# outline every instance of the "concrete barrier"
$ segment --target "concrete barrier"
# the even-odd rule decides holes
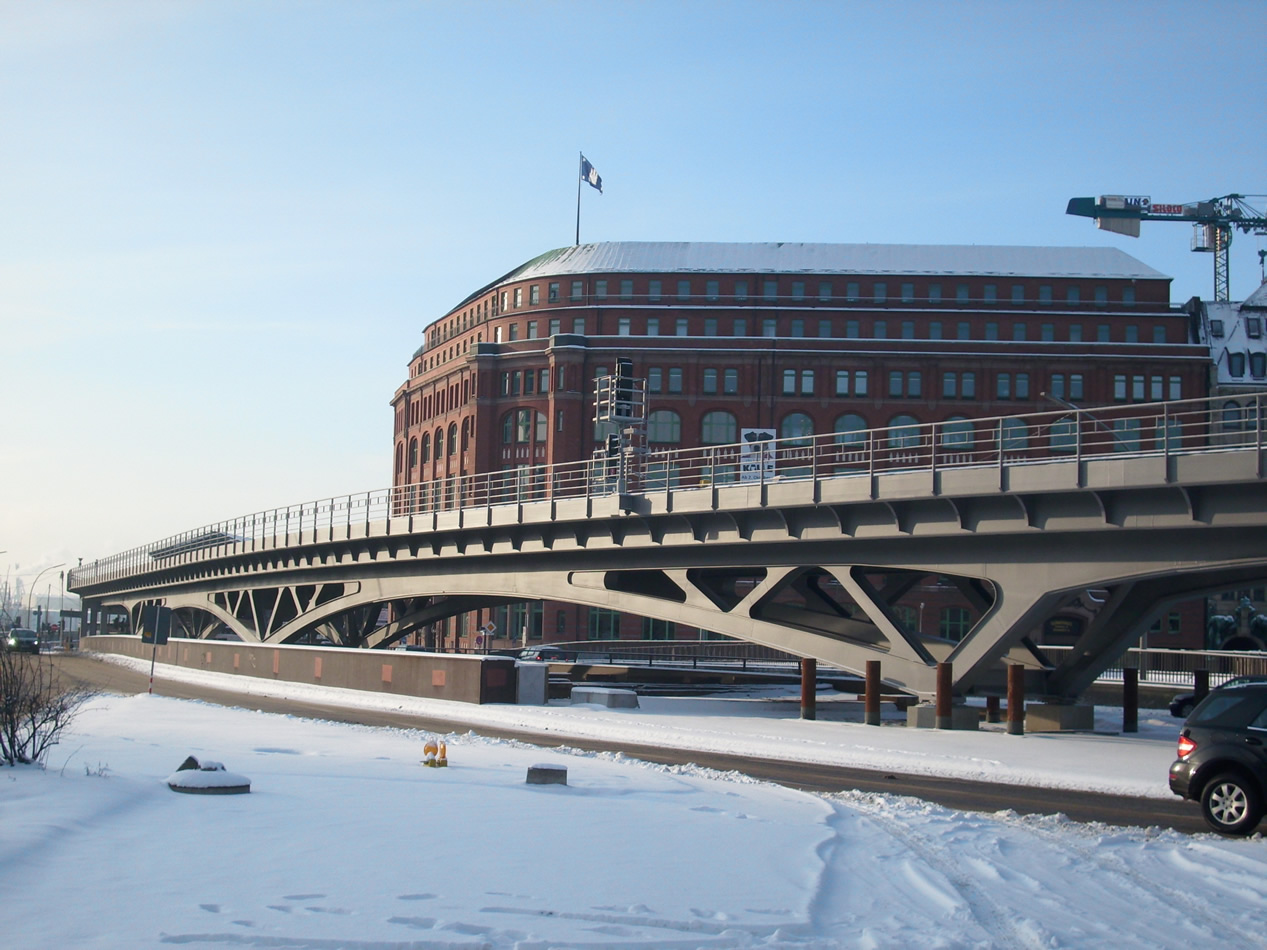
[[[571,691],[571,704],[594,704],[601,705],[611,708],[639,708],[637,694],[632,690],[590,686],[574,686]]]
[[[370,650],[330,647],[249,644],[245,642],[173,639],[157,648],[156,660],[160,664],[268,679],[473,703],[515,703],[517,698],[516,660],[508,657],[426,653],[400,650]],[[81,638],[81,651],[117,654],[149,660],[153,647],[136,636],[99,636]]]

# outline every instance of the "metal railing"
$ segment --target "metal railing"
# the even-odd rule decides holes
[[[627,493],[648,495],[740,485],[822,480],[892,473],[992,467],[1001,471],[1016,466],[1104,457],[1160,457],[1251,448],[1258,452],[1257,477],[1263,477],[1262,455],[1267,396],[1243,396],[1230,423],[1221,398],[1110,406],[841,431],[682,449],[666,449],[555,464],[529,465],[501,471],[451,477],[315,500],[261,511],[210,524],[83,565],[70,572],[68,587],[82,587],[143,574],[159,567],[214,559],[287,544],[297,545],[370,536],[370,524],[383,523],[384,532],[426,530],[432,517],[444,512]]]
[[[1147,648],[1131,648],[1097,678],[1098,682],[1122,682],[1124,667],[1132,667],[1138,670],[1140,685],[1183,686],[1192,687],[1196,670],[1204,669],[1209,671],[1210,686],[1217,686],[1234,677],[1246,675],[1267,675],[1267,652],[1193,651]],[[1043,646],[1041,651],[1054,661],[1060,661],[1073,647]]]

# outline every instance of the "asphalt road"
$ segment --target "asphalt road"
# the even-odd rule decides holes
[[[525,731],[484,727],[406,714],[343,708],[316,703],[245,695],[161,678],[154,686],[155,694],[175,698],[201,700],[221,705],[335,721],[440,732],[471,731],[484,736],[513,739],[545,747],[567,746],[592,751],[617,751],[631,757],[662,764],[694,764],[723,771],[734,771],[789,787],[818,792],[856,790],[913,796],[956,809],[986,812],[1010,809],[1022,814],[1064,814],[1077,821],[1095,821],[1128,826],[1159,826],[1187,833],[1208,832],[1195,803],[1013,785],[904,774],[820,764],[750,758],[744,756],[572,738]],[[149,688],[149,675],[81,655],[54,655],[54,662],[67,678],[97,690],[129,694],[144,692]]]

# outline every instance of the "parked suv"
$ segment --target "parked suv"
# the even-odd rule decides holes
[[[1169,707],[1171,715],[1183,719],[1187,717],[1197,705],[1198,699],[1195,692],[1177,694],[1171,701]],[[1244,675],[1227,680],[1222,684],[1212,688],[1217,689],[1248,682],[1267,682],[1267,675]]]
[[[1206,823],[1214,830],[1225,834],[1246,835],[1252,832],[1262,819],[1267,788],[1267,681],[1224,686],[1208,695],[1193,711],[1185,723],[1178,740],[1178,757],[1169,770],[1169,784],[1172,791],[1183,798],[1200,802]]]

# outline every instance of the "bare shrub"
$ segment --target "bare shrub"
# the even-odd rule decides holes
[[[11,766],[21,763],[38,763],[58,740],[61,733],[71,722],[80,706],[96,693],[83,685],[69,685],[62,681],[50,657],[44,654],[32,655],[0,650],[0,763]]]

